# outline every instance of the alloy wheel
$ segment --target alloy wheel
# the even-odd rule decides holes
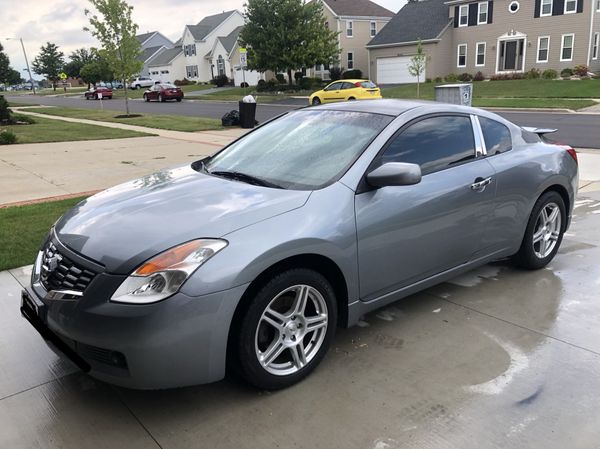
[[[560,237],[562,222],[561,212],[559,207],[556,203],[550,202],[543,207],[537,217],[533,235],[533,247],[535,255],[539,258],[543,259],[549,256],[555,248]]]
[[[262,314],[255,333],[255,354],[261,366],[269,373],[279,376],[285,376],[296,373],[306,366],[317,354],[325,339],[328,325],[328,317],[326,301],[321,293],[316,289],[308,285],[294,285],[277,294],[270,302]]]

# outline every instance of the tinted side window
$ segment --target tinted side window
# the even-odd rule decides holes
[[[459,116],[438,116],[424,119],[411,125],[400,133],[391,143],[382,156],[382,163],[393,162],[403,162],[419,164],[423,175],[448,168],[452,166],[475,158],[475,144],[472,125],[469,117]]]
[[[345,82],[344,81],[342,89],[346,90],[347,89],[352,89],[356,87],[353,83]]]
[[[339,90],[340,90],[342,84],[340,81],[339,83],[335,83],[329,86],[325,89],[326,91]]]
[[[479,121],[482,129],[488,155],[493,155],[503,153],[512,150],[512,139],[510,131],[506,126],[494,120],[482,117],[479,117]]]

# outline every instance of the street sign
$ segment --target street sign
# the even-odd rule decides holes
[[[247,53],[247,49],[242,47],[239,50],[240,54],[245,54]]]
[[[240,53],[240,64],[242,68],[248,67],[247,66],[247,53]]]

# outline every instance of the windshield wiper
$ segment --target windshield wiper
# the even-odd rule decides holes
[[[207,173],[213,175],[246,183],[259,186],[281,189],[283,189],[283,187],[279,185],[263,179],[254,176],[239,172],[235,171],[220,171],[207,171]]]

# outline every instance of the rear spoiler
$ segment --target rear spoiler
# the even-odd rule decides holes
[[[546,134],[551,134],[557,132],[557,129],[545,128],[526,127],[522,127],[522,129],[528,132],[534,133],[541,137],[542,137]]]

